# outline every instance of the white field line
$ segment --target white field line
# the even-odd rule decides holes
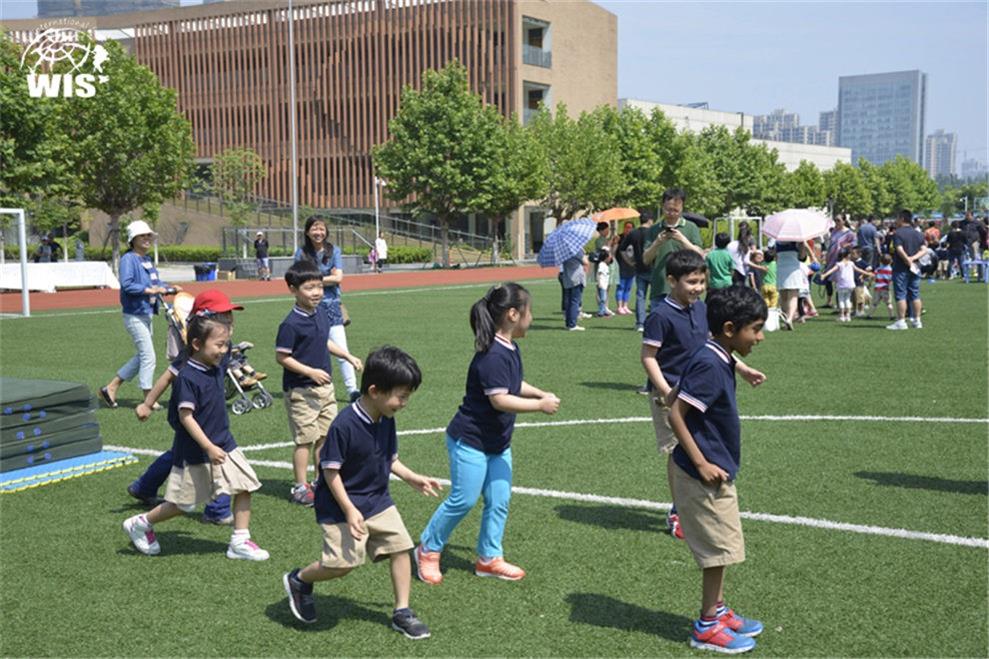
[[[741,517],[749,520],[855,533],[912,540],[919,540],[944,544],[989,549],[989,539],[915,531],[907,529],[845,523],[808,517],[746,512],[742,511]],[[516,486],[512,486],[512,493],[562,500],[604,504],[618,507],[668,511],[672,504],[647,500]],[[253,460],[249,462],[255,466],[291,470],[294,466],[288,461]],[[161,451],[106,445],[105,449],[150,456],[159,456]],[[450,486],[450,480],[437,478],[445,486]],[[391,480],[399,480],[393,475]]]
[[[742,415],[740,419],[750,421],[849,421],[872,422],[919,422],[971,424],[989,424],[989,419],[940,417],[914,417],[908,416],[898,417],[837,415]],[[524,422],[516,423],[515,428],[530,428],[593,425],[641,423],[652,422],[652,417],[635,417],[584,419],[542,422]],[[240,447],[245,452],[284,448],[294,446],[294,442],[289,441],[245,446]],[[445,432],[445,427],[397,431],[399,436],[431,435]]]
[[[346,293],[346,298],[388,295],[396,295],[428,292],[491,287],[496,282],[481,282],[483,283],[443,286],[427,286],[414,288],[383,289],[358,291]],[[99,310],[47,313],[43,312],[31,315],[31,318],[59,318],[81,316],[111,314],[121,314],[120,308],[108,308]],[[284,296],[264,298],[240,298],[247,305],[278,302],[287,304],[291,299],[287,292]],[[0,314],[0,320],[24,319],[20,314],[11,313]],[[542,280],[524,280],[527,287],[547,283]],[[556,283],[555,279],[546,281]]]

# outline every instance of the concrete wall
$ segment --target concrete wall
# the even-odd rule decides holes
[[[733,131],[740,126],[751,133],[753,126],[753,116],[739,113],[685,107],[671,104],[658,103],[634,99],[619,99],[618,104],[619,108],[630,107],[638,108],[648,115],[655,109],[662,111],[667,118],[671,120],[678,131],[688,130],[692,132],[699,132],[711,126],[724,126]]]
[[[801,161],[805,160],[816,166],[821,172],[831,170],[838,162],[851,164],[851,148],[835,147],[752,139],[753,143],[766,145],[769,149],[777,151],[779,162],[783,163],[789,172],[795,170],[799,165]]]
[[[523,83],[527,81],[551,86],[551,102],[554,106],[560,101],[566,103],[570,115],[574,116],[602,105],[617,106],[617,16],[586,0],[517,0],[515,23],[518,37],[515,59],[518,64],[516,94],[520,118],[524,100],[522,94]],[[547,68],[524,64],[522,56],[522,20],[524,16],[549,22],[552,58],[552,68]]]

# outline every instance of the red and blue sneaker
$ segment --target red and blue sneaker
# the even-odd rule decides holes
[[[748,637],[754,637],[759,635],[763,630],[763,625],[759,620],[745,618],[736,614],[733,610],[722,604],[716,613],[718,621],[722,623],[738,635]]]
[[[672,509],[667,516],[667,529],[671,536],[677,539],[683,540],[684,538],[682,528],[679,521],[679,517],[675,509]]]
[[[694,624],[689,644],[692,648],[712,651],[727,654],[737,654],[746,652],[755,648],[757,642],[751,637],[738,635],[718,619],[708,624],[698,619]]]

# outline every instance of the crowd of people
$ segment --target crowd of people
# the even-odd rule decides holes
[[[950,279],[969,275],[985,276],[989,216],[978,219],[968,212],[964,219],[946,223],[916,218],[906,210],[889,222],[869,217],[853,223],[846,215],[837,215],[829,234],[804,242],[765,240],[762,248],[749,223],[740,221],[734,237],[723,231],[713,235],[713,247],[703,249],[698,226],[682,217],[685,194],[675,188],[664,195],[659,223],[650,211],[641,212],[638,228],[631,220],[623,223],[621,233],[613,233],[610,223],[599,222],[593,250],[587,259],[576,257],[563,264],[565,325],[570,330],[583,330],[578,319],[592,317],[579,307],[587,270],[591,268],[596,286],[597,316],[635,315],[635,330],[642,332],[647,314],[669,293],[664,267],[671,254],[684,248],[704,255],[707,265],[706,287],[709,292],[734,285],[748,286],[760,292],[783,329],[789,330],[821,314],[811,294],[813,286],[822,286],[824,299],[819,309],[835,309],[839,323],[886,313],[891,322],[889,329],[920,327],[920,279]],[[614,299],[615,311],[610,310],[608,300]],[[770,330],[777,323],[771,317]]]

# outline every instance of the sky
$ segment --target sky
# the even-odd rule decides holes
[[[839,76],[919,69],[927,74],[926,135],[940,128],[958,135],[957,169],[966,157],[987,161],[989,122],[987,70],[989,2],[662,2],[655,0],[595,0],[618,17],[618,97],[669,103],[708,102],[711,109],[764,115],[779,107],[800,114],[801,124],[817,124],[819,112],[836,108]]]
[[[957,169],[967,157],[989,162],[989,73],[986,66],[989,47],[989,4],[983,0],[967,2],[801,2],[618,0],[594,0],[618,17],[618,97],[669,103],[708,102],[711,109],[764,115],[779,107],[800,114],[802,124],[817,124],[819,112],[837,107],[838,76],[919,69],[927,74],[927,110],[925,134],[940,128],[958,135]],[[0,0],[0,18],[24,18],[36,15],[35,0]],[[197,0],[182,0],[182,4],[195,4]]]

